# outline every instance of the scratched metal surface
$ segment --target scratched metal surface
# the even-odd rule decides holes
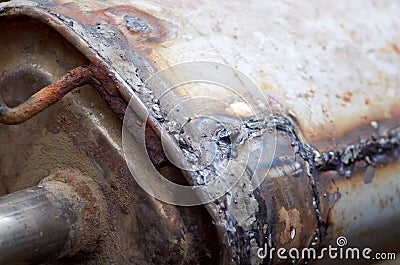
[[[172,64],[195,59],[219,61],[232,65],[251,77],[266,93],[270,92],[279,98],[297,117],[305,135],[310,142],[323,138],[337,138],[356,127],[374,119],[390,118],[399,114],[398,103],[400,96],[399,85],[400,51],[399,47],[400,35],[398,30],[400,19],[397,15],[400,10],[399,2],[387,1],[376,2],[370,1],[361,1],[321,3],[307,2],[284,2],[266,3],[262,1],[236,1],[232,3],[221,2],[212,4],[205,2],[188,3],[183,1],[172,4],[162,2],[160,11],[152,9],[151,13],[174,22],[179,27],[179,33],[176,38],[150,50],[150,56],[161,68]]]
[[[194,2],[178,1],[132,2],[152,14],[172,22],[178,29],[177,37],[147,50],[152,62],[160,69],[176,63],[194,60],[209,60],[222,62],[233,66],[248,75],[267,93],[271,93],[280,99],[297,117],[305,135],[310,142],[323,138],[337,138],[356,127],[375,119],[391,118],[399,114],[398,103],[400,96],[399,86],[400,82],[400,46],[399,19],[400,5],[395,1],[347,1],[330,3],[298,2],[280,2],[244,1],[209,3],[205,1]]]
[[[132,49],[145,57],[155,70],[162,69],[173,64],[195,60],[210,60],[229,64],[251,77],[265,93],[272,93],[293,112],[301,125],[305,136],[311,142],[321,139],[337,138],[357,127],[368,123],[372,120],[390,118],[398,115],[399,86],[400,78],[398,70],[400,66],[399,53],[399,33],[397,29],[400,22],[399,14],[400,8],[398,2],[388,1],[372,2],[356,1],[339,3],[285,2],[267,4],[260,1],[236,1],[232,3],[222,2],[209,4],[205,1],[190,3],[183,1],[86,1],[82,3],[75,1],[54,1],[50,3],[38,1],[45,8],[91,25],[104,21],[117,26]],[[135,7],[161,19],[161,28],[154,26],[149,35],[139,36],[130,33],[123,18],[124,15],[140,14]],[[116,64],[115,68],[120,69],[129,65],[120,61],[119,56],[109,55],[108,59]],[[152,18],[148,18],[147,22],[153,23]],[[342,120],[343,115],[349,118]],[[26,2],[29,6],[34,2]],[[122,54],[128,51],[122,49]]]
[[[370,126],[371,121],[386,122],[394,126],[399,115],[400,85],[400,32],[399,3],[391,1],[370,2],[358,1],[317,4],[310,1],[301,3],[287,2],[274,3],[239,1],[232,3],[168,1],[89,1],[82,3],[71,1],[19,1],[0,4],[0,8],[7,6],[15,8],[1,10],[2,15],[28,14],[42,20],[55,28],[90,60],[103,63],[116,77],[121,93],[127,101],[133,95],[137,115],[142,117],[150,106],[139,87],[142,83],[142,79],[161,69],[177,63],[196,60],[209,60],[228,64],[251,77],[272,102],[279,102],[273,110],[296,121],[296,128],[301,141],[305,141],[323,151],[344,147],[348,144],[357,142],[360,135],[368,136],[377,130]],[[388,197],[388,207],[382,207],[397,219],[399,210],[396,206],[399,196],[394,187],[400,187],[396,168],[388,165],[389,171],[380,170],[365,183],[355,178],[344,178],[336,172],[319,183],[319,196],[325,222],[330,222],[328,228],[337,232],[329,232],[331,236],[339,234],[341,225],[348,227],[346,220],[340,220],[341,214],[348,216],[350,210],[361,206],[353,198],[366,195],[371,183],[378,181],[374,190]],[[277,222],[275,239],[278,245],[288,245],[307,246],[315,228],[320,227],[316,222],[310,202],[317,198],[312,198],[308,184],[304,184],[306,197],[297,202],[300,192],[296,188],[299,184],[287,173],[287,178],[278,178],[278,183],[272,178],[266,181],[264,195],[268,205],[273,198],[268,192],[278,190],[276,209],[271,205],[262,213],[269,214],[268,225]],[[231,258],[238,254],[237,246],[230,250],[230,241],[223,225],[226,216],[219,215],[219,206],[208,206],[209,211],[220,226],[221,241],[226,244],[227,254],[225,262],[242,262]],[[369,207],[364,218],[356,217],[369,223],[382,222],[384,215],[379,216],[379,207]],[[140,17],[145,23],[145,27],[139,30],[129,25],[129,19]],[[194,97],[193,90],[176,91],[174,100]],[[299,232],[300,242],[291,242],[288,237],[293,224]],[[340,179],[336,186],[344,195],[338,200],[332,198],[338,190],[330,188],[334,178]],[[256,262],[253,249],[248,254],[243,254],[244,262]],[[246,227],[252,229],[256,227],[251,218],[243,226],[234,224],[233,228]],[[251,211],[262,205],[259,198],[249,203]],[[358,185],[362,192],[349,192],[345,185]],[[309,227],[304,229],[304,220],[297,220],[291,225],[294,216],[306,217]],[[291,144],[288,135],[283,135],[282,146]],[[197,110],[187,106],[186,112],[189,116]],[[294,151],[288,148],[285,155],[294,156]],[[152,117],[155,124],[160,127],[156,117]],[[243,236],[245,244],[252,240]],[[374,239],[363,236],[363,241]],[[257,238],[257,244],[266,239]],[[241,219],[243,212],[234,217]],[[286,185],[287,191],[279,192]],[[384,238],[390,243],[390,235]]]

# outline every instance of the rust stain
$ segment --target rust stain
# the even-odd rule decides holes
[[[130,6],[126,6],[122,5],[99,10],[94,12],[98,17],[104,20],[104,22],[116,26],[123,32],[125,36],[132,36],[134,41],[138,41],[140,42],[145,40],[150,41],[160,41],[163,37],[167,35],[167,31],[163,24],[161,20],[145,12]]]
[[[380,208],[383,210],[384,209],[389,205],[389,199],[387,195],[383,198],[380,198],[379,201]]]
[[[391,54],[396,53],[394,54],[400,55],[400,47],[395,43],[389,43],[389,45],[385,47],[380,48],[379,51],[386,54]]]
[[[70,71],[59,80],[50,85],[45,87],[33,95],[30,99],[18,106],[13,108],[9,108],[3,105],[0,115],[0,123],[11,124],[16,124],[21,123],[31,118],[59,100],[72,90],[83,85],[88,84],[95,88],[106,102],[110,108],[117,116],[122,121],[126,110],[127,104],[119,94],[118,83],[115,77],[106,69],[98,65],[92,64],[88,66],[80,66]],[[153,129],[147,126],[146,131],[146,144],[147,150],[152,162],[157,166],[162,166],[168,161],[163,151],[162,145],[160,140]]]
[[[360,238],[368,237],[372,235],[374,233],[371,231],[367,231],[369,230],[361,232],[360,232],[358,236]]]
[[[398,46],[394,43],[391,44],[393,45],[391,45],[393,49],[395,52],[396,53],[399,55],[400,55],[400,47]]]
[[[174,30],[168,30],[173,28],[172,24],[166,21],[160,19],[150,14],[132,6],[124,5],[119,5],[102,8],[99,7],[94,3],[93,9],[86,11],[79,7],[78,3],[66,3],[64,4],[53,4],[51,10],[54,12],[77,21],[84,25],[93,27],[94,29],[98,29],[98,26],[102,24],[111,25],[118,29],[116,36],[122,40],[125,38],[131,49],[139,50],[151,46],[151,43],[158,43],[167,39]]]
[[[275,88],[272,84],[262,81],[260,81],[260,85],[259,83],[260,88],[265,90],[269,90],[273,91]]]
[[[292,209],[288,211],[283,207],[279,210],[279,221],[283,224],[283,228],[279,234],[281,244],[286,244],[293,240],[297,239],[293,236],[292,231],[297,231],[298,234],[302,230],[303,226],[301,221],[300,212],[296,209]]]
[[[340,226],[339,226],[335,228],[336,234],[338,235],[342,235],[344,232],[344,227]]]
[[[127,104],[122,98],[119,93],[118,83],[114,75],[99,65],[95,65],[91,64],[91,71],[92,75],[89,84],[95,88],[106,102],[110,108],[117,116],[122,121],[127,107]],[[152,162],[155,166],[160,167],[166,165],[168,161],[163,149],[161,141],[159,137],[156,132],[156,129],[151,127],[151,123],[147,123],[145,131],[146,142],[146,146],[147,152]]]
[[[353,94],[350,92],[346,92],[343,97],[343,100],[346,102],[350,102],[352,98]]]
[[[90,85],[95,88],[107,103],[110,108],[118,117],[118,118],[122,120],[126,110],[127,104],[120,95],[118,88],[118,83],[114,75],[106,69],[100,65],[96,65],[92,64],[91,67],[91,78],[89,82]]]
[[[101,197],[103,195],[97,189],[95,182],[88,181],[74,173],[65,171],[66,172],[58,172],[42,181],[45,184],[50,182],[54,183],[59,182],[68,184],[71,189],[83,204],[80,215],[82,218],[76,229],[79,229],[80,236],[79,240],[80,240],[79,248],[84,251],[91,251],[95,250],[104,232],[108,227],[104,221],[105,205]]]
[[[71,70],[58,80],[48,86],[45,87],[33,95],[26,101],[18,106],[13,108],[9,108],[1,103],[0,121],[1,123],[10,124],[19,124],[31,118],[61,99],[72,90],[78,87],[88,84],[92,85],[97,90],[120,119],[122,119],[126,109],[126,104],[122,99],[119,94],[117,82],[113,76],[105,69],[97,65],[92,64],[88,66],[80,66]]]
[[[145,135],[146,141],[145,141],[147,152],[152,162],[155,166],[160,167],[166,165],[168,161],[166,154],[164,152],[161,141],[157,134],[156,133],[150,126],[146,126],[145,131]]]
[[[92,74],[91,75],[90,67],[86,66],[80,66],[71,70],[57,81],[45,87],[36,93],[23,103],[16,107],[11,108],[1,103],[0,106],[0,123],[9,124],[19,124],[31,118],[39,113],[62,98],[73,89],[79,87],[88,83]]]
[[[346,92],[345,93],[341,95],[337,94],[334,96],[338,99],[342,99],[344,102],[340,104],[342,107],[346,107],[346,103],[347,103],[351,102],[353,95],[353,93],[348,91]]]

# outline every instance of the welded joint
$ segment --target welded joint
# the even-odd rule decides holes
[[[387,134],[379,136],[372,134],[369,140],[360,141],[358,144],[350,144],[342,150],[337,150],[322,152],[301,140],[297,133],[293,124],[288,118],[279,114],[272,114],[261,120],[250,119],[244,122],[242,126],[237,128],[218,130],[214,133],[214,139],[219,143],[218,147],[224,146],[225,156],[220,156],[224,159],[228,159],[238,146],[242,145],[246,141],[267,131],[275,131],[286,136],[294,150],[294,154],[299,156],[306,163],[306,173],[308,177],[312,198],[311,205],[313,209],[317,223],[317,229],[310,236],[310,241],[306,247],[318,248],[326,232],[328,225],[321,212],[320,190],[318,188],[318,181],[320,173],[333,170],[346,177],[351,177],[352,171],[358,162],[362,161],[371,166],[388,163],[392,159],[397,160],[400,155],[400,127],[396,127],[388,131]],[[225,236],[229,238],[230,245],[235,247],[236,235],[232,235],[229,231],[236,231],[233,218],[230,214],[226,213],[225,219],[228,231]],[[190,143],[179,137],[178,145],[183,149],[193,152]],[[226,209],[217,201],[213,203],[224,213]],[[304,260],[302,264],[308,264],[311,260]],[[195,175],[202,173],[195,171]],[[234,253],[234,258],[239,258]],[[241,134],[237,132],[245,132]]]
[[[365,162],[366,165],[373,167],[380,164],[386,164],[392,160],[398,160],[400,153],[400,125],[387,131],[387,133],[383,135],[372,134],[369,139],[361,140],[356,144],[350,144],[342,150],[333,150],[322,153],[319,157],[315,157],[315,161],[319,170],[323,171],[336,170],[341,176],[350,177],[355,169],[356,163],[361,162]]]

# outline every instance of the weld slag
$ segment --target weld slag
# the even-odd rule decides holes
[[[316,162],[320,171],[336,170],[341,175],[347,177],[351,177],[357,162],[363,162],[368,166],[374,167],[379,164],[386,164],[393,160],[398,160],[400,155],[400,126],[390,129],[385,135],[378,136],[374,134],[371,135],[369,140],[360,140],[358,144],[349,145],[343,150],[334,150],[322,153],[319,157],[316,157]]]
[[[199,170],[192,172],[195,177],[194,183],[198,185],[205,185],[213,178],[222,178],[224,173],[219,165],[224,162],[235,156],[238,147],[242,145],[249,139],[261,136],[266,132],[275,132],[283,134],[289,139],[291,144],[294,149],[294,154],[298,154],[306,163],[309,180],[309,185],[312,192],[312,205],[318,223],[318,227],[322,227],[322,217],[320,211],[320,204],[319,197],[316,185],[316,180],[318,177],[318,172],[315,162],[320,155],[318,151],[307,144],[301,142],[290,120],[280,115],[272,114],[260,120],[250,119],[246,121],[240,126],[232,128],[224,128],[218,129],[210,136],[204,135],[204,137],[215,142],[217,148],[215,157],[211,164]],[[173,135],[189,163],[197,163],[198,159],[192,159],[196,157],[199,158],[199,151],[193,148],[193,143],[182,136],[182,131],[178,130],[174,130]],[[237,223],[234,217],[227,212],[224,206],[226,203],[224,197],[214,202],[219,209],[219,213],[225,213],[225,225],[227,231],[236,231],[235,227]],[[231,247],[237,251],[239,248],[238,236],[234,233],[227,233]],[[312,236],[310,247],[316,247],[320,241],[321,231],[317,230]],[[240,261],[239,253],[235,253],[232,260]],[[256,235],[251,236],[248,234],[249,240],[256,237]],[[174,121],[174,126],[176,129],[176,121]],[[165,126],[169,126],[168,120]]]
[[[390,157],[397,158],[400,152],[400,127],[390,130],[386,136],[379,137],[372,135],[370,141],[362,141],[358,144],[348,146],[343,150],[333,150],[321,153],[315,148],[300,140],[291,121],[287,118],[278,114],[272,114],[262,119],[249,119],[240,126],[233,128],[227,128],[219,129],[209,135],[204,134],[205,138],[216,143],[216,154],[212,163],[197,171],[193,171],[191,175],[193,184],[205,185],[214,179],[222,176],[218,165],[236,155],[236,149],[251,138],[261,136],[266,132],[275,132],[283,134],[289,138],[294,151],[306,164],[309,183],[312,194],[312,206],[317,220],[318,228],[311,236],[309,247],[317,248],[321,240],[325,226],[322,219],[320,208],[320,201],[316,183],[320,172],[334,170],[341,175],[348,177],[352,176],[352,171],[357,161],[364,161],[369,165],[386,163]],[[137,76],[141,83],[136,92],[143,99],[145,104],[148,105],[153,117],[173,136],[185,157],[189,163],[198,166],[201,154],[192,140],[183,136],[184,132],[180,128],[184,127],[176,121],[168,119],[166,112],[160,105],[160,101],[156,100],[152,92],[136,72]],[[232,259],[240,262],[240,256],[238,252],[239,246],[236,226],[238,221],[226,210],[226,199],[222,197],[213,203],[219,214],[224,216],[224,225],[229,244],[234,252]],[[305,259],[304,264],[310,262]]]
[[[217,130],[210,138],[216,142],[220,156],[215,157],[219,160],[229,159],[236,149],[248,139],[262,135],[265,131],[281,133],[289,137],[291,144],[294,149],[294,153],[299,155],[305,162],[307,167],[307,174],[309,178],[309,183],[312,194],[312,204],[318,224],[318,229],[314,232],[309,247],[317,248],[323,234],[323,221],[321,216],[319,195],[316,184],[320,172],[334,170],[343,176],[350,177],[355,164],[360,161],[365,161],[368,165],[373,166],[380,164],[386,164],[390,158],[394,159],[398,159],[400,152],[400,126],[390,130],[387,135],[379,136],[372,135],[370,141],[361,141],[355,145],[349,145],[343,150],[334,150],[321,153],[313,147],[305,143],[301,142],[291,121],[282,115],[272,114],[262,120],[249,119],[240,126],[229,130],[225,128]],[[202,178],[197,178],[197,185],[208,184],[203,180],[204,176],[219,176],[219,172],[211,165],[197,172]],[[235,222],[230,214],[228,220],[232,221],[232,227]],[[189,144],[179,146],[186,147],[192,146]],[[310,260],[306,260],[302,263],[308,264]]]

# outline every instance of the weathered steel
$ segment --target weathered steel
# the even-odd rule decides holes
[[[92,75],[89,67],[85,67],[81,66],[70,71],[59,80],[45,87],[33,95],[25,102],[15,107],[10,108],[3,103],[0,103],[0,122],[6,124],[16,124],[21,123],[31,118],[59,100],[74,88],[80,87],[88,83]]]
[[[50,264],[144,264],[148,263],[167,264],[180,262],[194,264],[218,264],[220,259],[218,238],[215,227],[205,209],[201,206],[188,208],[165,204],[150,197],[136,184],[128,169],[122,152],[120,116],[127,104],[119,95],[118,88],[113,82],[113,74],[94,64],[92,86],[86,86],[73,90],[59,101],[24,123],[12,126],[0,124],[0,155],[1,165],[0,170],[1,196],[34,186],[48,175],[63,170],[69,171],[73,169],[82,172],[97,183],[101,189],[106,206],[102,212],[107,219],[103,222],[106,226],[100,240],[88,240],[96,246],[80,250],[74,257],[57,259]],[[81,65],[89,65],[90,61],[54,29],[37,20],[12,16],[0,21],[0,35],[5,36],[0,43],[0,49],[8,52],[1,53],[0,76],[1,96],[9,106],[17,106],[36,92],[59,79],[69,71]],[[179,182],[185,182],[181,172],[169,165],[159,170],[166,176]],[[83,230],[90,234],[97,231],[87,227]]]
[[[373,186],[377,197],[397,202],[399,197],[400,179],[395,177],[399,171],[393,161],[397,161],[398,135],[391,136],[390,130],[399,125],[399,49],[400,5],[392,1],[373,3],[360,1],[327,3],[301,2],[282,2],[189,3],[177,1],[150,2],[90,1],[12,1],[0,4],[0,14],[3,19],[25,16],[51,27],[65,38],[89,62],[95,65],[99,72],[92,86],[96,87],[111,109],[121,118],[128,103],[132,110],[131,133],[139,143],[142,139],[139,124],[148,117],[147,124],[155,135],[161,136],[171,120],[168,115],[176,105],[199,96],[217,96],[230,108],[222,109],[216,104],[208,103],[209,116],[228,128],[224,131],[212,124],[207,128],[196,122],[191,123],[186,136],[196,141],[198,131],[213,138],[222,151],[228,149],[229,154],[236,142],[226,140],[244,128],[248,136],[236,146],[238,156],[228,157],[240,165],[240,158],[248,149],[263,153],[257,177],[268,176],[257,190],[245,189],[254,173],[246,171],[242,180],[227,195],[205,205],[214,222],[220,240],[221,256],[216,257],[214,247],[207,250],[211,260],[227,264],[291,263],[293,260],[257,259],[258,247],[321,247],[334,241],[336,236],[343,235],[356,244],[372,244],[371,238],[363,237],[374,229],[379,229],[376,233],[384,234],[389,217],[397,220],[400,215],[399,204],[382,202],[385,214],[380,214],[381,209],[370,206],[366,215],[358,214],[355,221],[348,221],[349,210],[371,200],[368,192]],[[238,98],[226,92],[218,94],[215,89],[192,86],[174,89],[164,100],[158,100],[164,93],[162,87],[147,85],[146,80],[159,70],[175,64],[195,60],[208,60],[229,64],[252,78],[267,99],[259,105],[260,93],[255,91],[248,94],[259,120],[254,118],[240,103]],[[109,156],[117,160],[104,159],[100,145],[87,140],[80,148],[120,177],[103,185],[122,186],[121,190],[107,197],[112,202],[121,200],[114,197],[140,191],[130,178],[125,162],[121,162],[122,144],[109,134],[110,128],[90,117],[88,122],[96,127],[112,147]],[[187,217],[176,208],[153,200],[143,194],[144,201],[137,198],[126,198],[129,214],[148,213],[137,209],[143,206],[160,209],[149,219],[170,220],[165,228],[181,224]],[[158,239],[146,245],[151,250],[137,249],[118,260],[133,263],[169,262],[154,253],[164,240]],[[171,136],[163,143],[170,157],[187,162],[183,154],[193,149],[192,142],[175,141]],[[175,117],[190,120],[198,114],[199,104],[186,104]],[[150,145],[156,154],[151,160],[161,165],[166,161],[155,139]],[[268,140],[276,136],[277,156],[271,157],[269,141],[256,144],[259,135]],[[54,126],[81,144],[70,124]],[[186,181],[193,185],[205,171],[185,172]],[[139,230],[131,231],[127,220],[117,231],[129,230],[127,237],[136,242]],[[202,254],[186,256],[180,252],[171,259],[193,262]],[[387,249],[397,251],[399,246],[387,236],[379,248],[388,243]],[[158,233],[167,241],[172,235],[165,229]],[[79,136],[87,136],[94,131],[81,129]],[[173,76],[165,75],[163,82],[174,83]],[[179,245],[186,252],[197,246]],[[145,152],[137,148],[138,157],[146,157]],[[198,193],[199,198],[205,198],[210,194]],[[363,224],[364,230],[357,230],[357,224]],[[108,211],[119,211],[110,205]],[[168,254],[176,249],[166,247]],[[173,214],[163,214],[165,208]],[[215,232],[213,226],[206,231]],[[201,242],[211,242],[203,237]],[[73,116],[67,120],[77,121]],[[192,232],[189,237],[197,238]]]

